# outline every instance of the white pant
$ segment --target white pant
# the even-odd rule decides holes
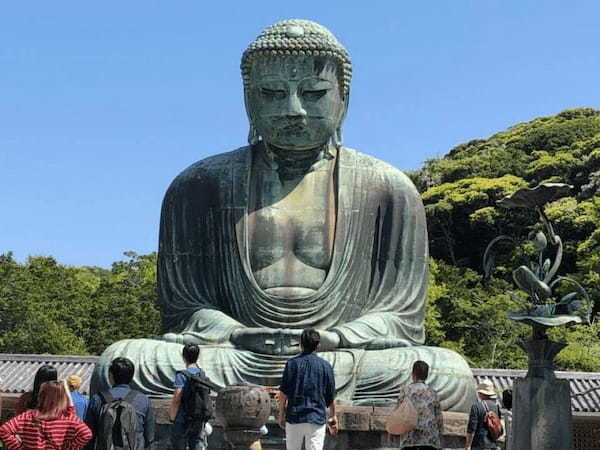
[[[286,450],[301,450],[303,441],[305,441],[305,450],[322,450],[323,448],[326,430],[326,424],[318,425],[310,423],[291,424],[286,422]]]

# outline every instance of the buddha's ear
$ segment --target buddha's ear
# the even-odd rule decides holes
[[[253,123],[252,114],[250,110],[249,93],[249,89],[246,87],[244,87],[244,99],[245,107],[249,123],[249,128],[248,141],[249,145],[254,146],[259,142],[260,136],[258,132]]]
[[[343,101],[344,106],[341,111],[341,115],[339,119],[339,124],[332,137],[332,144],[338,149],[342,148],[343,142],[343,131],[342,133],[343,124],[345,120],[348,109],[349,99],[349,87],[344,96]]]

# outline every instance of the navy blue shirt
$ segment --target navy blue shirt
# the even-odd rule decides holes
[[[154,434],[155,422],[149,398],[145,394],[138,392],[132,402],[137,414],[137,438],[142,448],[149,449],[154,448]],[[90,401],[86,414],[85,422],[93,432],[94,436],[85,448],[93,448],[101,409],[104,403],[103,399],[99,394],[95,394]],[[124,398],[131,389],[128,385],[122,384],[113,386],[108,392],[115,398]]]
[[[280,389],[287,397],[286,421],[291,424],[306,423],[321,425],[326,423],[326,410],[334,400],[336,392],[334,374],[331,365],[314,353],[304,353],[291,359],[287,362],[284,370]]]

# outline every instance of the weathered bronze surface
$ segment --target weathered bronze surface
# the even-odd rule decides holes
[[[180,360],[182,343],[195,342],[202,346],[200,364],[212,380],[221,385],[245,382],[277,387],[286,359],[299,352],[299,336],[303,327],[318,327],[322,336],[320,355],[334,365],[339,401],[356,404],[393,404],[400,386],[409,382],[412,363],[420,358],[431,365],[430,383],[439,392],[445,410],[467,411],[474,397],[472,374],[464,359],[452,351],[424,346],[424,307],[427,289],[428,261],[427,238],[424,209],[416,188],[402,172],[383,162],[342,145],[342,125],[348,104],[351,69],[349,54],[328,30],[311,21],[287,20],[267,28],[245,51],[242,62],[246,106],[251,125],[248,146],[197,162],[179,175],[167,190],[162,209],[158,268],[159,296],[164,334],[156,339],[126,340],[114,344],[106,350],[96,381],[101,385],[106,379],[106,362],[118,355],[132,358],[138,368],[134,382],[137,388],[153,394],[169,394],[175,371],[183,366]]]

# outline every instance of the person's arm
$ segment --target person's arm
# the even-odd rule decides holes
[[[468,421],[466,439],[465,450],[470,450],[473,442],[475,430],[477,429],[479,418],[479,413],[477,408],[477,404],[473,404],[471,408]]]
[[[282,429],[285,429],[285,420],[287,404],[288,399],[286,394],[284,392],[280,391],[278,394],[277,398],[278,402],[278,419],[277,421],[279,425]]]
[[[178,371],[176,375],[175,379],[173,383],[174,392],[174,396],[172,398],[168,412],[169,418],[172,422],[175,421],[178,412],[181,406],[183,393],[183,389],[187,381],[186,372],[182,371]]]
[[[472,432],[467,432],[466,437],[466,441],[465,450],[471,450],[471,446],[473,441],[474,435],[474,433]]]
[[[0,428],[0,439],[5,443],[6,447],[10,450],[17,450],[22,448],[22,440],[20,436],[23,430],[25,420],[24,422],[23,414],[22,414],[15,417],[3,424]]]
[[[155,432],[155,420],[150,400],[148,398],[148,404],[146,413],[144,417],[144,431],[145,449],[153,449],[155,444],[154,442]]]
[[[169,419],[174,422],[178,412],[181,405],[181,402],[183,390],[182,388],[177,388],[174,390],[174,394],[171,401],[168,413],[169,415]]]
[[[287,361],[282,376],[282,380],[279,387],[278,402],[278,423],[281,428],[285,429],[286,410],[289,401],[288,394],[292,394],[290,379],[291,377],[290,370],[290,360]]]
[[[335,379],[333,369],[328,363],[326,368],[325,389],[325,397],[326,403],[329,409],[329,417],[327,421],[332,435],[336,435],[338,431],[338,422],[336,414],[336,410],[335,399],[336,394]]]
[[[336,414],[336,405],[334,400],[330,405],[329,408],[329,417],[327,422],[328,424],[331,435],[337,435],[338,431],[338,420]]]
[[[92,432],[88,426],[84,422],[77,418],[73,422],[74,433],[73,442],[73,448],[81,448],[91,440],[92,436]]]
[[[63,387],[65,392],[68,399],[68,402],[70,407],[74,407],[74,403],[72,397],[71,392],[66,379],[64,379],[63,382]]]

